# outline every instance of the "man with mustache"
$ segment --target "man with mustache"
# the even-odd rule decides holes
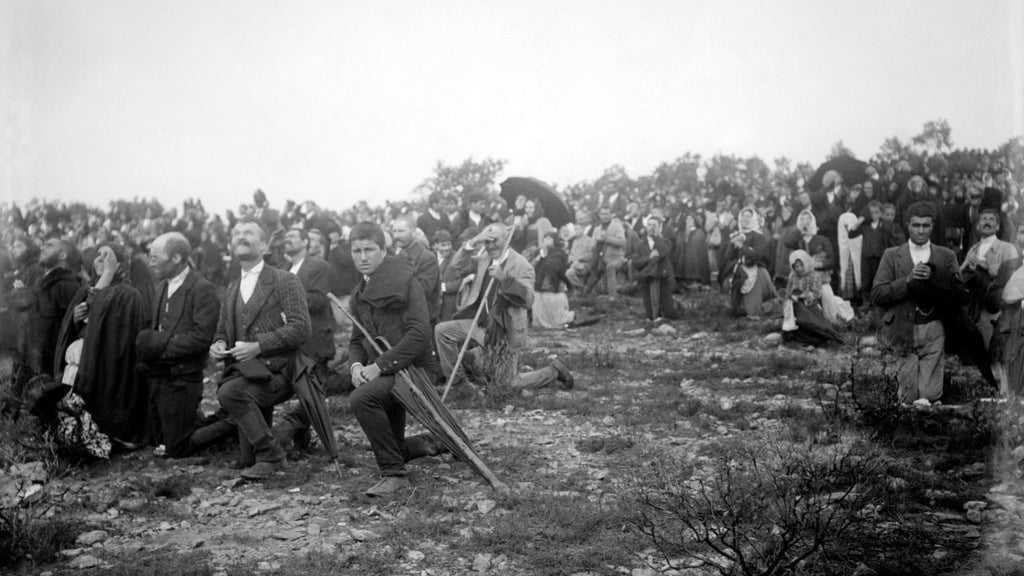
[[[61,322],[72,300],[81,286],[78,273],[81,267],[81,255],[72,243],[58,238],[50,238],[42,246],[39,263],[44,272],[39,284],[34,314],[36,324],[34,332],[37,338],[37,345],[41,355],[40,373],[54,375],[54,354]]]
[[[297,276],[264,264],[263,255],[267,248],[268,234],[261,221],[251,217],[244,217],[232,228],[231,245],[234,256],[240,264],[241,274],[230,283],[221,309],[219,323],[210,352],[215,359],[224,360],[226,365],[218,396],[221,405],[238,427],[242,448],[241,463],[248,466],[240,475],[247,479],[265,479],[282,467],[285,453],[273,436],[265,414],[290,397],[293,391],[287,373],[295,354],[311,334],[310,319],[304,290]]]
[[[994,325],[999,321],[1003,290],[1009,278],[1021,263],[1020,255],[1014,245],[998,238],[1001,216],[998,203],[988,203],[980,207],[975,228],[978,240],[968,251],[960,268],[967,290],[967,302],[969,317],[976,323],[993,360],[999,359],[1000,337],[993,341]],[[998,367],[993,371],[998,373]]]

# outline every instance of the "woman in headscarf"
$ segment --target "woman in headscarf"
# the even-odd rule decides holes
[[[146,434],[148,388],[145,378],[138,377],[135,370],[137,362],[134,342],[139,331],[145,327],[149,313],[144,307],[144,298],[128,281],[129,258],[120,244],[105,242],[99,245],[93,264],[96,278],[95,282],[80,289],[70,304],[58,337],[54,374],[63,376],[62,381],[73,386],[73,392],[82,398],[84,409],[89,412],[103,433],[129,446],[143,442]]]
[[[787,247],[793,250],[802,250],[808,253],[814,261],[814,269],[822,275],[824,285],[822,289],[821,303],[826,317],[830,322],[847,321],[853,318],[853,309],[850,303],[836,296],[830,285],[835,265],[835,255],[832,243],[818,232],[816,219],[810,209],[805,209],[798,215],[796,229],[789,234],[784,241]]]
[[[815,261],[806,251],[797,249],[789,255],[790,274],[787,283],[784,310],[783,337],[787,341],[817,347],[831,341],[842,342],[842,338],[825,317],[821,304],[824,276],[815,269]]]
[[[732,310],[735,315],[758,319],[765,313],[777,295],[768,271],[767,266],[770,250],[768,238],[760,231],[760,216],[753,207],[748,206],[740,211],[737,218],[737,230],[731,234],[723,258],[724,264],[719,274],[720,279],[730,279],[729,290]]]

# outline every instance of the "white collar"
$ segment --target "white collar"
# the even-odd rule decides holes
[[[258,276],[262,271],[264,267],[264,262],[262,258],[261,258],[258,263],[254,266],[248,271],[246,271],[243,269],[241,273],[242,277],[251,276]]]
[[[168,283],[170,285],[175,285],[183,283],[187,276],[189,271],[189,267],[187,265],[179,274],[169,280]]]
[[[919,245],[915,244],[911,239],[908,242],[910,246],[910,250],[918,252],[930,251],[931,247],[931,243],[930,240],[923,245]]]

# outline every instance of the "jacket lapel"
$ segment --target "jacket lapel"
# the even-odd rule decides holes
[[[166,296],[168,288],[168,281],[164,280],[159,283],[153,303],[151,318],[152,318],[152,324],[151,328],[155,330],[159,328],[160,323],[162,316],[162,309],[166,300]]]
[[[187,299],[191,298],[192,288],[195,282],[195,272],[190,270],[182,284],[175,293],[175,296],[167,300],[168,312],[168,316],[173,323],[169,326],[164,327],[165,331],[173,332],[177,327],[181,320]]]
[[[229,337],[228,347],[232,347],[237,339],[235,332],[236,322],[237,324],[236,313],[237,302],[240,295],[240,275],[236,280],[230,283],[227,289],[225,299],[223,306],[226,316],[227,321],[224,329]]]
[[[243,307],[242,332],[238,337],[244,337],[252,323],[256,318],[272,292],[273,286],[273,282],[272,273],[269,266],[264,266],[252,295],[249,300]]]

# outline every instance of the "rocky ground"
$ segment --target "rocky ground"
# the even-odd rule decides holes
[[[521,363],[539,366],[558,355],[576,374],[575,389],[542,391],[496,399],[461,390],[449,404],[484,459],[512,489],[510,496],[493,493],[466,465],[445,455],[411,464],[413,488],[390,499],[369,499],[361,492],[375,480],[372,454],[342,395],[329,399],[343,455],[338,467],[316,449],[262,484],[243,482],[231,465],[235,448],[227,445],[182,461],[158,459],[145,451],[120,454],[108,462],[68,467],[49,457],[15,462],[4,471],[0,505],[30,511],[36,518],[64,521],[63,543],[53,557],[24,561],[16,571],[37,574],[329,574],[707,574],[682,556],[671,557],[637,530],[638,494],[665,477],[665,462],[688,462],[694,479],[712,470],[716,457],[733,447],[770,441],[815,450],[868,444],[882,463],[872,481],[881,487],[858,514],[859,524],[839,556],[830,556],[832,570],[809,563],[801,567],[809,574],[1009,574],[1024,561],[1024,544],[1019,535],[1022,507],[1020,411],[1012,405],[978,400],[989,395],[964,368],[953,368],[949,406],[910,413],[881,409],[864,418],[854,398],[857,386],[884,372],[889,360],[851,330],[848,346],[811,352],[780,346],[773,323],[728,320],[716,295],[689,298],[682,319],[651,330],[641,325],[637,301],[593,301],[588,311],[607,313],[606,320],[589,328],[532,334],[534,349]]]

